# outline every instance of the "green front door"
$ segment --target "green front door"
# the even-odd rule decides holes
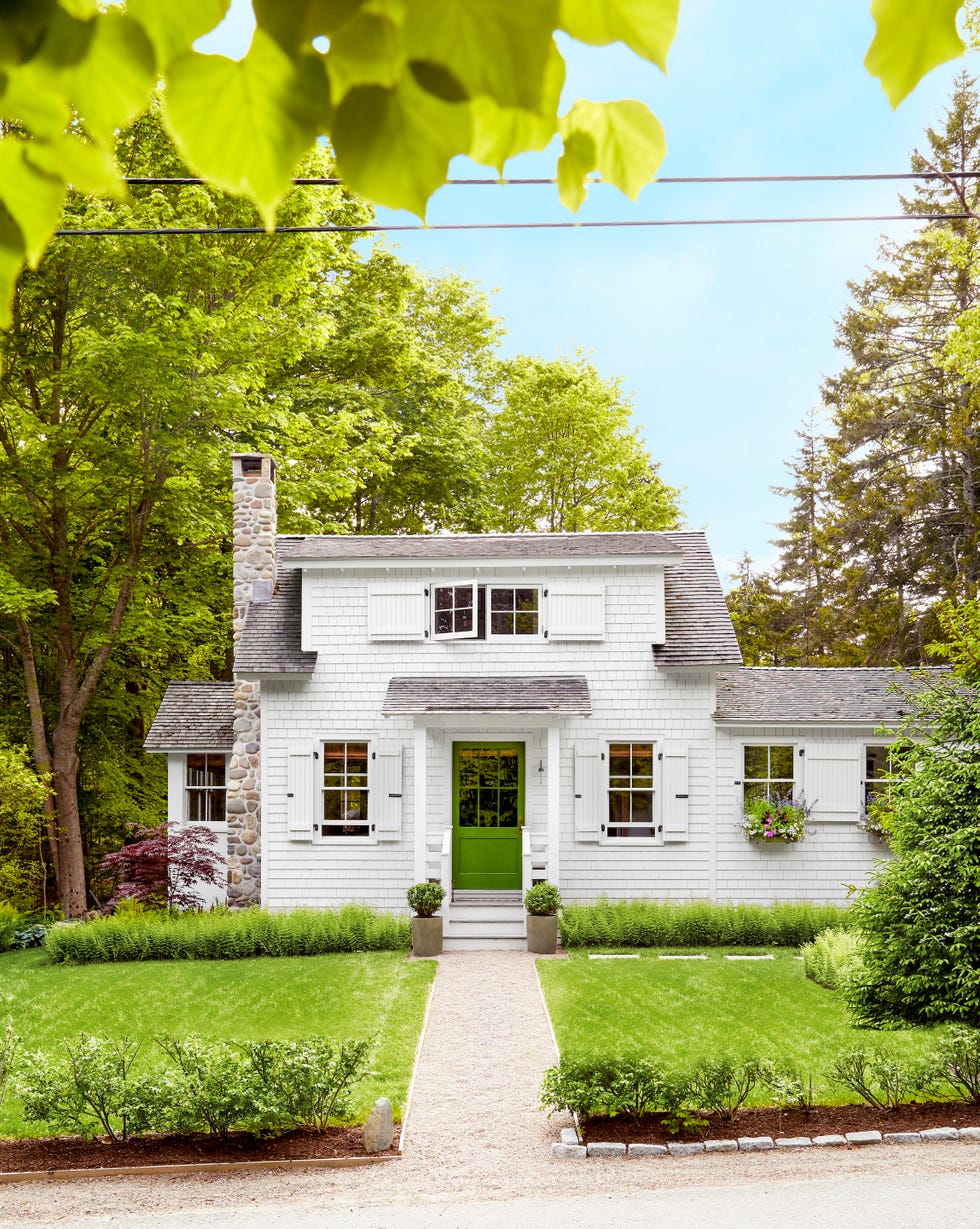
[[[518,891],[522,885],[522,828],[524,820],[524,745],[520,743],[457,743],[453,743],[453,886],[459,890]]]

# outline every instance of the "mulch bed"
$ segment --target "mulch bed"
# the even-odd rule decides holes
[[[225,1139],[205,1134],[144,1137],[117,1143],[101,1138],[63,1137],[0,1140],[0,1173],[186,1164],[291,1161],[330,1158],[364,1158],[363,1129],[359,1126],[351,1128],[331,1128],[322,1134],[297,1130],[271,1138],[259,1138],[245,1134],[234,1134]],[[375,1155],[390,1156],[397,1153],[400,1129],[396,1126],[392,1149]]]
[[[913,1103],[887,1112],[865,1105],[819,1106],[808,1112],[794,1109],[782,1113],[772,1108],[742,1108],[733,1122],[726,1122],[717,1115],[702,1115],[709,1123],[705,1128],[671,1134],[663,1126],[663,1115],[657,1114],[636,1118],[599,1118],[582,1120],[581,1129],[586,1142],[615,1142],[664,1144],[674,1141],[694,1141],[706,1139],[730,1139],[742,1136],[805,1137],[875,1130],[885,1133],[900,1132],[915,1132],[938,1127],[980,1127],[980,1105],[966,1102]]]

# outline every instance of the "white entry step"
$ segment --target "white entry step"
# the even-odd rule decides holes
[[[525,915],[520,894],[456,893],[451,904],[443,907],[444,925],[444,950],[490,950],[499,949],[522,950],[526,948],[526,930]]]

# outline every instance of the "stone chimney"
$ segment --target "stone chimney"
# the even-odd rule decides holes
[[[270,600],[276,577],[275,541],[277,528],[277,512],[275,483],[276,469],[274,458],[266,454],[233,454],[233,575],[234,579],[233,612],[234,644],[238,644],[249,604],[253,602],[266,602]]]
[[[235,705],[234,738],[226,793],[228,882],[227,899],[230,906],[244,907],[261,903],[261,757],[260,682],[241,679],[236,674],[234,692]],[[275,483],[276,467],[272,457],[265,454],[234,454],[232,458],[233,474],[233,617],[234,643],[237,648],[250,604],[270,601],[276,579],[276,540],[277,516]]]

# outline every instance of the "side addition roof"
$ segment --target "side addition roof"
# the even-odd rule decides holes
[[[716,720],[772,724],[847,723],[876,726],[897,724],[910,711],[909,690],[915,690],[920,673],[889,667],[854,668],[760,667],[718,673]]]
[[[318,654],[301,649],[301,572],[287,572],[278,578],[269,602],[250,604],[235,656],[235,671],[244,674],[283,673],[313,673]]]
[[[682,561],[665,566],[666,639],[664,645],[655,645],[653,650],[655,662],[662,667],[701,666],[732,666],[741,664],[742,656],[705,534],[699,531],[676,531],[661,535],[669,540],[675,550],[683,551]]]
[[[209,750],[230,752],[234,739],[234,685],[230,682],[194,682],[176,681],[169,684],[144,743],[144,749],[149,752],[192,751]]]
[[[585,677],[545,677],[533,678],[499,677],[396,677],[390,680],[381,711],[383,716],[429,713],[532,713],[590,715],[592,710],[588,685]]]
[[[668,534],[652,532],[599,533],[446,534],[377,536],[363,535],[312,536],[305,538],[293,538],[280,547],[279,558],[284,563],[422,559],[455,560],[480,559],[571,559],[625,556],[677,555],[677,547]]]

